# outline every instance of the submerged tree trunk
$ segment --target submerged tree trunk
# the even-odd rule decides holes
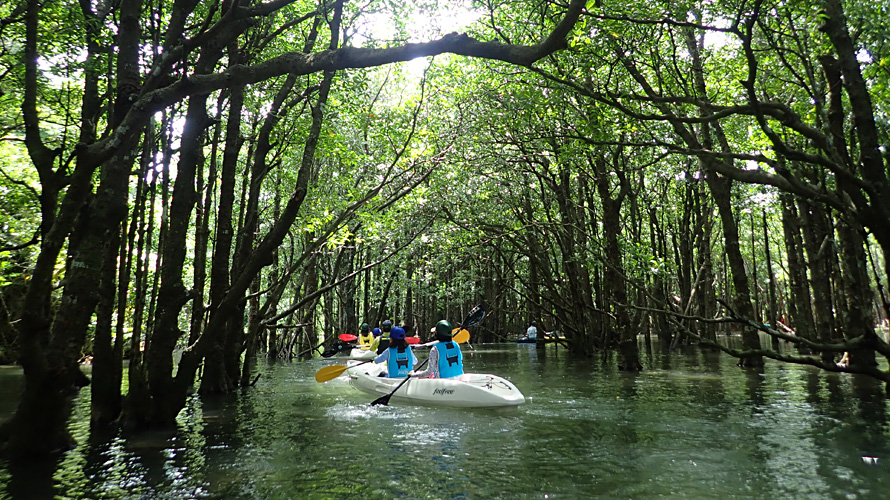
[[[704,201],[707,197],[699,183],[697,185],[698,211],[697,215],[702,225],[702,233],[698,239],[696,287],[697,293],[697,302],[699,306],[699,315],[705,318],[714,318],[717,314],[716,292],[714,286],[715,277],[712,257],[711,242],[714,225],[713,218],[711,217],[712,207],[709,202]],[[699,331],[702,338],[713,342],[717,341],[715,324],[705,323],[699,326]]]
[[[619,343],[619,369],[626,371],[642,371],[636,337],[636,333],[631,326],[628,311],[628,301],[624,268],[619,238],[621,232],[620,213],[621,206],[629,190],[629,186],[625,174],[617,166],[622,153],[620,148],[614,154],[615,174],[619,180],[618,193],[613,196],[609,173],[605,158],[601,155],[596,157],[592,162],[595,169],[597,189],[603,206],[603,227],[606,255],[605,281],[614,316],[614,325],[618,333]]]
[[[649,208],[649,221],[652,228],[650,240],[654,255],[661,260],[667,261],[668,257],[666,238],[666,232],[659,220],[658,214],[654,208]],[[651,284],[649,288],[655,307],[668,310],[668,296],[662,272],[653,273]],[[653,327],[660,342],[667,346],[671,343],[673,335],[665,314],[653,313],[652,318]]]
[[[744,258],[740,250],[738,228],[732,209],[732,180],[719,174],[719,162],[726,161],[713,156],[702,156],[700,160],[711,194],[717,208],[722,225],[725,249],[725,257],[730,268],[734,294],[732,307],[737,315],[744,320],[753,320],[754,312],[751,302],[749,281],[745,271]],[[689,148],[696,150],[732,152],[729,145],[717,123],[703,122],[699,131],[689,126],[672,111],[662,100],[659,93],[649,82],[646,77],[632,61],[623,55],[619,54],[621,62],[631,75],[640,85],[666,117],[675,132]],[[704,41],[703,37],[695,38],[692,32],[688,30],[686,46],[692,58],[692,73],[696,97],[706,102],[708,94],[702,70],[701,53]],[[744,349],[749,353],[760,350],[759,336],[756,331],[748,327],[743,327],[741,332]],[[760,367],[764,364],[760,355],[746,354],[740,361],[740,366]],[[700,114],[706,115],[712,112],[703,105]]]
[[[539,259],[543,253],[541,246],[533,231],[525,231],[526,244],[528,251],[528,281],[525,292],[525,302],[524,306],[527,316],[523,321],[522,330],[527,329],[532,321],[539,323],[542,313],[541,301],[542,291],[542,272]],[[525,213],[530,214],[534,213],[529,199],[530,195],[524,198],[525,208]],[[583,345],[579,342],[574,342],[573,345],[579,348],[583,351]],[[544,337],[541,333],[540,338]]]
[[[561,222],[556,233],[562,259],[562,271],[568,283],[569,292],[567,303],[571,306],[569,315],[579,328],[587,329],[591,327],[590,314],[586,299],[584,278],[587,272],[583,260],[578,256],[583,253],[579,247],[579,233],[578,228],[583,226],[571,184],[571,176],[568,167],[560,164],[559,177],[550,180],[559,211]],[[535,318],[538,322],[538,346],[544,347],[544,329],[540,311]],[[555,281],[554,272],[550,271],[547,276],[549,281]],[[591,354],[590,350],[585,354]],[[539,303],[541,298],[536,299]]]
[[[767,321],[772,329],[778,329],[777,321],[776,277],[773,269],[772,260],[772,256],[766,210],[764,209],[762,213],[762,224],[767,272],[768,288]],[[779,345],[778,338],[772,337],[772,346],[775,351]]]
[[[91,421],[103,428],[118,418],[121,408],[121,381],[122,363],[119,350],[114,348],[112,336],[112,316],[115,310],[114,305],[118,260],[120,253],[122,223],[126,216],[128,191],[127,186],[131,161],[127,158],[121,158],[121,164],[110,169],[100,185],[98,199],[104,198],[103,205],[96,207],[95,212],[107,214],[108,219],[103,221],[103,217],[95,217],[92,222],[98,226],[105,226],[100,234],[93,234],[91,239],[96,239],[90,249],[83,248],[100,256],[100,268],[94,270],[97,280],[91,279],[86,283],[96,287],[97,300],[95,304],[97,321],[93,344],[93,367],[92,410]],[[85,311],[87,322],[93,311]],[[88,328],[86,322],[82,329]]]
[[[66,194],[57,217],[55,213],[62,178],[52,171],[55,154],[42,143],[37,111],[37,46],[40,4],[28,1],[25,11],[25,87],[22,107],[26,133],[26,145],[43,184],[41,199],[43,237],[39,255],[24,302],[28,305],[19,321],[21,364],[25,372],[25,388],[16,414],[0,428],[0,438],[13,454],[40,454],[69,447],[72,442],[66,426],[70,410],[70,399],[89,381],[78,366],[89,323],[99,301],[100,288],[111,295],[104,304],[99,322],[99,372],[114,364],[111,342],[110,316],[112,312],[115,283],[114,263],[120,241],[120,221],[126,216],[127,183],[132,139],[121,142],[120,153],[105,161],[100,188],[95,198],[90,199],[92,174],[100,164],[79,150]],[[98,40],[99,20],[87,3],[81,6],[86,21],[87,59],[81,113],[85,120],[79,139],[83,145],[94,142],[101,107],[98,84],[102,55]],[[117,101],[109,120],[112,125],[119,123],[138,87],[133,77],[137,69],[131,65],[139,32],[131,26],[138,17],[138,3],[134,0],[121,3],[121,32],[117,41],[119,45],[117,85]],[[55,261],[70,232],[69,257],[61,305],[52,321],[49,303]],[[58,175],[68,174],[64,167]]]
[[[714,171],[709,169],[706,174],[706,178],[719,213],[723,229],[724,240],[726,255],[731,272],[731,277],[735,294],[732,302],[736,312],[742,319],[753,320],[754,312],[751,302],[749,290],[749,281],[745,271],[744,258],[740,250],[738,227],[733,214],[731,202],[731,180],[727,178],[722,178]],[[746,326],[741,329],[744,348],[749,351],[755,351],[760,349],[760,341],[757,331]],[[759,367],[763,365],[763,358],[757,355],[741,357],[739,365],[745,367]]]
[[[171,205],[161,252],[161,279],[153,328],[147,345],[145,358],[150,399],[130,407],[139,410],[139,414],[127,416],[134,423],[139,422],[143,425],[171,425],[184,404],[188,393],[191,389],[194,380],[179,384],[174,383],[173,352],[177,343],[184,333],[179,326],[179,317],[182,309],[189,300],[194,298],[184,286],[182,272],[184,265],[191,213],[196,203],[195,178],[197,165],[204,160],[202,148],[205,129],[211,124],[206,112],[207,96],[198,96],[190,99],[181,141],[182,145]]]
[[[719,214],[722,225],[727,261],[731,270],[731,277],[734,291],[733,304],[736,313],[744,320],[757,321],[751,299],[750,286],[740,246],[740,239],[738,227],[732,208],[732,180],[717,173],[718,162],[727,161],[708,156],[702,160],[706,180]],[[696,93],[700,98],[707,100],[708,94],[702,68],[702,52],[704,44],[704,36],[694,37],[691,31],[687,31],[687,47],[690,51],[693,61],[693,71]],[[719,123],[710,124],[706,122],[701,127],[701,146],[708,150],[718,150],[729,153],[731,149]],[[757,331],[745,325],[742,329],[743,346],[747,352],[760,350],[760,340]],[[739,365],[746,367],[759,367],[764,364],[761,356],[747,356],[740,359]],[[700,144],[688,135],[687,145],[694,148]],[[709,110],[702,108],[701,114],[708,114]]]
[[[98,253],[101,257],[101,265],[92,281],[96,283],[99,297],[96,310],[97,321],[94,342],[92,409],[91,421],[98,426],[107,426],[118,417],[121,410],[121,380],[122,376],[121,339],[112,340],[112,322],[118,265],[124,266],[123,261],[119,263],[122,229],[128,212],[127,203],[129,192],[129,175],[136,157],[134,149],[123,149],[121,154],[114,157],[105,166],[94,204],[89,211],[95,215],[89,237],[93,242],[82,250]],[[117,41],[117,90],[111,122],[113,126],[120,125],[140,89],[139,64],[139,53],[141,34],[139,21],[141,0],[126,0],[121,3],[119,35]],[[125,317],[119,317],[118,321],[123,322]]]
[[[812,292],[815,323],[815,338],[821,342],[827,343],[832,341],[834,335],[833,312],[833,299],[830,285],[831,269],[829,262],[829,253],[833,253],[833,240],[824,208],[801,200],[799,204],[803,234],[803,240],[810,272],[810,288]],[[830,361],[832,353],[822,353],[826,361]]]
[[[812,306],[807,277],[800,226],[800,220],[797,214],[797,207],[791,194],[780,194],[780,200],[782,207],[782,222],[788,267],[790,296],[788,311],[787,325],[796,331],[799,336],[815,340],[812,336],[814,329],[814,321],[812,311]],[[803,353],[809,350],[805,348],[798,347]]]
[[[874,348],[880,340],[875,333],[872,297],[867,270],[863,231],[861,227],[854,228],[842,222],[838,225],[837,232],[842,259],[844,291],[847,300],[847,308],[841,312],[847,339],[865,337],[868,348],[850,351],[850,366],[857,368],[874,368],[878,366]]]

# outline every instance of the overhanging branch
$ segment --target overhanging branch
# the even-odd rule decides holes
[[[563,19],[542,43],[530,46],[479,41],[465,34],[452,33],[433,41],[422,43],[411,43],[396,47],[377,49],[347,47],[326,50],[315,53],[289,52],[252,65],[233,65],[218,73],[186,76],[166,86],[141,95],[119,127],[104,139],[86,147],[85,152],[96,166],[112,155],[122,145],[127,143],[155,113],[189,96],[204,94],[231,86],[249,85],[287,74],[302,75],[353,68],[366,68],[446,53],[501,61],[527,68],[542,58],[566,47],[566,39],[584,9],[585,0],[572,0]]]

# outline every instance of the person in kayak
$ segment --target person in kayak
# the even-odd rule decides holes
[[[535,340],[537,337],[537,330],[535,321],[531,321],[526,333],[526,337],[531,340]]]
[[[369,350],[374,339],[374,337],[371,332],[370,326],[366,323],[363,323],[360,327],[360,332],[358,336],[357,346],[364,350]]]
[[[370,350],[376,351],[379,345],[380,340],[382,333],[381,328],[375,327],[372,331],[373,336],[373,340],[370,347]]]
[[[391,378],[406,378],[413,368],[417,363],[417,359],[412,350],[405,340],[405,330],[400,327],[393,327],[389,333],[389,346],[385,349],[383,353],[377,356],[374,361],[376,363],[386,362],[387,370],[387,376]]]
[[[446,320],[442,320],[437,323],[435,329],[437,342],[432,346],[427,367],[425,370],[415,373],[412,371],[409,375],[413,377],[424,378],[451,378],[460,376],[464,373],[461,350],[459,344],[452,341],[452,334],[453,328],[450,322]]]
[[[381,326],[382,332],[376,351],[378,355],[382,354],[389,346],[390,342],[390,334],[393,327],[392,321],[387,319],[388,320],[384,320]]]

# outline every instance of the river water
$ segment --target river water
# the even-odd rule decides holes
[[[91,437],[88,422],[89,395],[87,387],[78,400],[71,427],[80,445],[57,459],[27,464],[0,462],[0,499],[491,499],[573,499],[580,498],[637,499],[885,499],[890,483],[890,435],[887,404],[882,385],[868,379],[768,361],[762,372],[743,371],[726,355],[692,349],[685,352],[644,352],[644,372],[635,375],[618,372],[614,359],[573,359],[560,347],[549,345],[542,351],[528,344],[492,344],[464,348],[466,371],[494,373],[511,380],[527,397],[526,404],[508,411],[436,408],[400,405],[368,406],[373,397],[353,389],[343,378],[322,384],[314,382],[315,371],[334,362],[328,359],[260,366],[263,375],[252,390],[218,400],[192,398],[175,432]],[[22,375],[13,368],[0,369],[0,418],[8,415]]]

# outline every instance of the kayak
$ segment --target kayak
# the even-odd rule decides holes
[[[372,350],[363,350],[355,346],[350,352],[347,357],[348,359],[353,360],[359,360],[363,361],[372,360],[377,356],[376,351]]]
[[[490,408],[516,406],[525,403],[525,397],[511,382],[498,376],[489,374],[466,373],[458,377],[445,379],[411,378],[392,395],[391,400],[417,404],[437,406]],[[385,371],[384,364],[369,364],[353,365],[346,371],[351,385],[362,392],[377,396],[389,395],[404,379],[378,376]]]
[[[533,344],[537,343],[540,339],[531,339],[524,337],[514,341],[515,343],[526,344]],[[552,343],[557,341],[557,338],[551,337],[547,337],[543,339],[543,343]]]

